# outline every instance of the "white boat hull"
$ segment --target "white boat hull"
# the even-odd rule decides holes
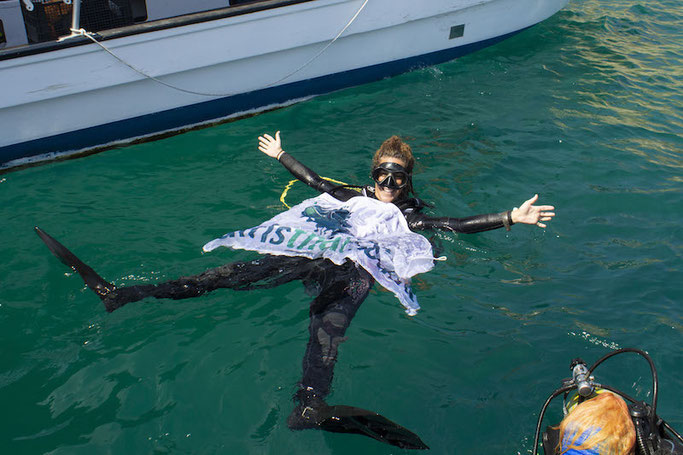
[[[107,143],[130,140],[285,104],[293,100],[379,79],[419,67],[447,61],[495,42],[545,19],[564,7],[569,0],[367,0],[317,0],[225,18],[105,40],[101,42],[111,53],[94,43],[0,60],[0,126],[0,163],[31,156],[91,148]],[[343,34],[335,40],[340,31],[350,23]]]

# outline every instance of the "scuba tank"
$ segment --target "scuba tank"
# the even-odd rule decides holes
[[[559,388],[552,393],[543,406],[537,423],[534,441],[533,455],[537,455],[539,439],[542,421],[548,406],[553,399],[562,394],[566,397],[570,392],[575,390],[577,394],[577,404],[590,398],[604,390],[612,392],[631,404],[627,407],[636,433],[635,455],[683,455],[683,437],[656,414],[658,391],[658,381],[656,369],[650,356],[642,350],[631,348],[625,348],[611,352],[600,359],[589,369],[583,360],[577,358],[572,360],[570,367],[572,378],[564,380]],[[613,356],[629,352],[639,354],[649,362],[653,380],[652,400],[650,404],[633,399],[626,394],[616,389],[606,385],[596,383],[592,372],[603,362]],[[556,455],[556,450],[559,445],[559,428],[547,427],[542,440],[545,455]],[[565,415],[569,414],[565,405]]]

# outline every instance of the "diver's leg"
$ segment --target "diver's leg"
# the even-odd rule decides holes
[[[306,258],[295,257],[273,256],[267,255],[256,260],[245,262],[237,262],[210,269],[198,275],[189,276],[157,284],[136,285],[114,289],[102,298],[107,311],[113,311],[128,303],[134,302],[150,297],[160,299],[167,298],[177,300],[197,297],[217,289],[226,288],[241,290],[273,287],[302,277],[310,266],[310,260]]]
[[[321,262],[299,257],[272,256],[268,255],[253,261],[230,264],[215,268],[198,275],[185,277],[159,284],[136,285],[125,287],[117,287],[103,279],[90,267],[84,263],[62,244],[37,227],[34,228],[36,232],[50,250],[61,262],[70,267],[80,275],[87,286],[103,300],[106,309],[110,312],[128,303],[137,301],[149,297],[179,299],[196,297],[219,288],[246,289],[261,287],[273,287],[297,279],[303,279],[316,274]]]
[[[309,339],[303,361],[303,376],[294,398],[298,403],[288,420],[288,426],[293,429],[314,428],[317,424],[316,412],[325,405],[324,399],[329,393],[339,346],[346,339],[344,335],[358,309],[367,296],[374,281],[366,271],[357,267],[352,263],[348,262],[341,266],[333,267],[334,281],[325,284],[321,292],[311,304],[309,330]]]
[[[367,295],[374,282],[373,278],[364,270],[351,263],[346,263],[326,275],[334,275],[334,281],[323,280],[323,290],[311,305],[309,331],[309,340],[303,362],[303,377],[294,398],[297,404],[286,421],[290,429],[297,430],[317,428],[328,432],[351,433],[367,436],[382,442],[406,449],[429,449],[418,435],[375,412],[351,406],[339,405],[329,406],[324,399],[329,393],[336,361],[339,344],[345,340],[345,332],[354,316]]]

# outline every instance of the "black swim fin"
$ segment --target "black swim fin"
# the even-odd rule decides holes
[[[63,245],[36,226],[35,231],[51,251],[61,262],[70,267],[81,276],[87,286],[97,294],[102,299],[108,294],[115,289],[114,285],[108,282],[101,277],[90,267],[84,263]]]
[[[318,424],[320,429],[331,432],[360,434],[404,449],[413,449],[424,450],[429,448],[416,434],[380,415],[374,412],[350,406],[337,405],[327,407],[321,410],[318,416]]]

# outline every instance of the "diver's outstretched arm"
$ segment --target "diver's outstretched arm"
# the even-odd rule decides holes
[[[530,199],[524,202],[521,207],[500,213],[483,214],[461,218],[447,217],[431,217],[418,211],[407,214],[406,218],[411,230],[439,230],[469,234],[481,232],[505,227],[508,231],[513,224],[534,224],[542,228],[546,228],[545,222],[551,221],[555,214],[553,205],[533,205],[539,199],[537,194]]]
[[[281,146],[280,131],[277,131],[274,137],[268,134],[264,134],[258,138],[259,142],[259,150],[268,156],[276,159],[296,178],[309,186],[322,193],[327,193],[339,200],[346,201],[353,197],[358,197],[360,193],[350,188],[344,187],[323,178],[290,155],[283,150]]]

